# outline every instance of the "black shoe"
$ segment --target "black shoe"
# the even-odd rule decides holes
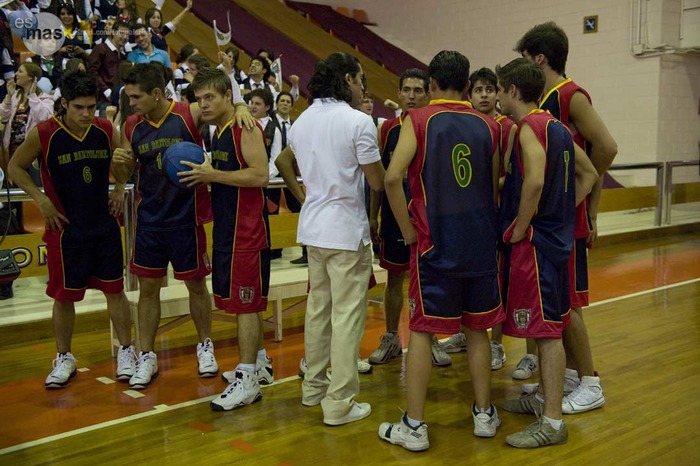
[[[302,256],[296,259],[290,261],[291,264],[298,265],[304,265],[308,264],[308,260],[307,255],[302,255]]]
[[[0,284],[0,300],[4,300],[13,298],[14,294],[13,295],[13,290],[12,283],[6,283],[4,284]]]
[[[282,257],[282,249],[274,249],[270,251],[270,258],[271,260],[278,259]]]

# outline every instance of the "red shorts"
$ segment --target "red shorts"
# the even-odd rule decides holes
[[[270,253],[269,249],[257,251],[247,251],[225,252],[214,250],[213,255],[213,276],[212,284],[215,304],[216,308],[231,313],[240,314],[261,312],[266,310],[270,278]]]
[[[505,317],[502,306],[497,273],[473,277],[454,277],[434,270],[422,261],[414,244],[411,248],[409,291],[408,290],[410,320],[409,327],[411,331],[422,332],[454,334],[460,331],[462,325],[470,329],[478,330],[491,328],[501,323]]]
[[[540,253],[530,241],[529,236],[521,241],[506,248],[502,255],[502,274],[506,313],[506,318],[502,328],[504,334],[522,338],[560,338],[569,321],[569,308],[568,275],[562,268],[557,266]]]
[[[589,305],[588,276],[587,253],[587,238],[575,239],[571,254],[569,258],[568,265],[569,291],[571,306],[573,308],[581,308]]]
[[[120,293],[123,289],[123,254],[120,231],[115,221],[114,226],[100,237],[94,238],[82,245],[66,244],[63,232],[47,230],[43,238],[47,246],[47,262],[49,277],[47,289],[47,295],[59,301],[70,302],[77,302],[83,300],[86,288],[94,288],[109,294]]]
[[[166,276],[168,263],[172,264],[175,278],[181,280],[197,280],[205,277],[211,273],[211,266],[206,248],[206,234],[202,225],[192,228],[158,231],[136,228],[133,253],[130,270],[135,275],[148,278],[160,278]]]

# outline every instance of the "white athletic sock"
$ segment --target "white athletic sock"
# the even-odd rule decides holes
[[[544,420],[551,425],[554,429],[558,431],[561,430],[563,423],[563,419],[556,420],[543,416]]]
[[[259,360],[267,361],[266,360],[267,356],[266,351],[264,348],[259,350],[258,349],[257,358]]]
[[[256,368],[256,364],[247,364],[239,363],[236,368],[237,371],[248,372],[255,372]]]

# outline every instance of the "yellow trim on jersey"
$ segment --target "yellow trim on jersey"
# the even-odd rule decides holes
[[[471,102],[467,101],[453,100],[447,99],[434,99],[430,100],[429,105],[434,105],[445,104],[454,103],[468,106],[469,108],[473,108],[473,106]]]
[[[83,142],[90,130],[93,125],[92,121],[82,136],[79,136],[74,133],[66,126],[63,123],[60,119],[55,116],[53,118],[57,121],[60,126],[71,136],[75,139],[80,142]],[[55,131],[54,131],[50,139],[52,138],[55,133]]]
[[[148,122],[150,125],[156,128],[160,128],[160,127],[166,119],[171,113],[174,107],[175,103],[174,101],[171,101],[169,107],[159,121],[157,122],[150,120],[144,115],[144,121]]]
[[[568,78],[563,81],[552,88],[540,101],[539,107],[540,105],[540,108],[542,104],[547,101],[547,100],[552,93],[556,91],[564,85],[572,81],[572,78]]]

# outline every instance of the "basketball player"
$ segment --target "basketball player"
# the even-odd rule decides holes
[[[45,220],[46,231],[43,238],[47,245],[49,278],[47,294],[54,299],[53,312],[53,323],[58,355],[53,363],[54,369],[45,381],[45,388],[60,388],[65,386],[76,373],[76,361],[71,352],[71,342],[75,317],[74,303],[83,299],[86,288],[97,288],[105,294],[109,313],[121,345],[118,353],[117,380],[127,380],[135,373],[136,357],[131,345],[131,327],[129,306],[123,290],[123,256],[120,230],[114,216],[120,213],[123,202],[123,184],[128,177],[118,177],[120,183],[114,191],[108,194],[112,149],[118,142],[120,136],[109,120],[95,117],[98,89],[94,75],[77,72],[64,75],[61,85],[61,112],[33,128],[9,161],[9,175],[15,183],[35,200]],[[40,191],[26,170],[38,157],[45,194]]]
[[[503,111],[516,119],[518,127],[502,193],[499,220],[502,239],[506,246],[502,255],[503,285],[507,316],[502,330],[506,335],[535,339],[538,347],[543,394],[536,393],[518,400],[504,402],[504,409],[514,412],[526,412],[530,409],[543,416],[524,431],[507,437],[506,442],[514,447],[529,448],[567,443],[568,431],[562,419],[562,397],[565,362],[565,354],[561,339],[569,312],[568,273],[564,272],[574,241],[575,206],[587,195],[597,178],[597,173],[584,152],[576,147],[569,130],[549,113],[537,108],[537,101],[541,95],[545,81],[544,73],[538,66],[524,58],[519,58],[502,67],[497,67],[499,100]]]
[[[460,100],[469,83],[469,60],[456,51],[442,51],[433,58],[429,66],[431,105],[411,111],[405,120],[385,180],[387,197],[404,239],[411,247],[409,296],[410,328],[411,334],[407,356],[407,411],[398,423],[381,423],[378,433],[381,439],[413,451],[429,449],[427,426],[424,422],[424,410],[431,369],[431,340],[434,333],[458,333],[462,324],[466,328],[469,365],[475,397],[471,410],[474,422],[474,434],[479,437],[494,437],[501,422],[490,398],[490,347],[487,329],[502,323],[504,315],[499,292],[496,253],[496,203],[499,169],[498,126],[494,120],[473,109],[470,103]],[[403,187],[403,180],[407,169],[411,196],[410,219]]]
[[[160,318],[160,288],[170,262],[176,278],[184,281],[189,293],[190,312],[200,340],[197,346],[198,372],[201,377],[212,377],[219,373],[210,336],[211,326],[211,300],[205,280],[211,269],[206,248],[206,240],[203,225],[212,219],[210,199],[207,187],[203,185],[190,190],[180,189],[170,184],[160,171],[161,154],[170,144],[186,141],[202,145],[201,137],[197,129],[199,122],[198,106],[172,101],[165,98],[165,85],[162,71],[154,64],[136,64],[126,78],[124,91],[135,114],[126,120],[122,137],[122,148],[115,150],[114,159],[121,171],[130,174],[138,161],[138,188],[140,199],[137,209],[137,223],[131,268],[132,273],[138,276],[140,292],[138,306],[140,329],[140,352],[136,371],[129,383],[131,388],[144,389],[158,376],[157,356],[154,350],[155,338]],[[239,108],[247,114],[247,109]]]
[[[268,185],[268,160],[262,131],[259,125],[251,131],[242,129],[234,123],[235,109],[232,103],[232,85],[230,79],[219,69],[206,69],[199,72],[191,84],[200,107],[203,122],[217,126],[212,143],[212,162],[206,161],[201,165],[185,162],[193,170],[180,172],[181,182],[190,185],[211,184],[212,205],[214,218],[213,237],[213,286],[215,307],[237,315],[240,362],[234,371],[223,373],[224,377],[230,384],[222,394],[210,403],[211,408],[217,411],[232,410],[262,399],[256,365],[258,359],[263,359],[267,356],[257,354],[262,341],[262,323],[261,312],[266,309],[270,275],[269,229],[264,188]]]
[[[573,391],[564,398],[564,413],[571,414],[588,411],[603,406],[605,400],[600,380],[594,368],[587,330],[582,313],[582,307],[588,305],[587,246],[591,248],[597,237],[597,212],[602,189],[603,176],[617,153],[617,145],[600,117],[592,106],[589,94],[565,75],[565,67],[568,55],[568,39],[564,31],[552,21],[534,27],[523,36],[514,49],[541,67],[545,74],[546,82],[540,106],[568,126],[574,136],[575,143],[587,152],[600,177],[586,203],[580,204],[577,211],[575,233],[576,241],[569,264],[569,274],[572,312],[570,324],[564,333],[564,343],[567,353],[567,370],[568,391]],[[580,382],[576,384],[576,377],[580,377]]]
[[[405,273],[409,268],[410,247],[405,243],[391,210],[387,197],[371,190],[370,227],[374,240],[380,243],[379,265],[388,271],[384,294],[384,308],[387,332],[381,337],[379,348],[370,355],[369,360],[370,364],[384,364],[403,353],[398,333],[399,320],[404,299],[403,288]],[[402,123],[409,110],[424,107],[429,102],[428,83],[428,75],[422,70],[414,68],[407,70],[401,75],[397,94],[403,110],[400,116],[387,120],[379,125],[378,140],[384,167],[388,167],[397,142]],[[440,346],[434,336],[432,350],[433,364],[437,366],[447,366],[451,364],[451,359]],[[408,197],[408,183],[404,181],[404,190]],[[377,219],[381,216],[381,226]]]

